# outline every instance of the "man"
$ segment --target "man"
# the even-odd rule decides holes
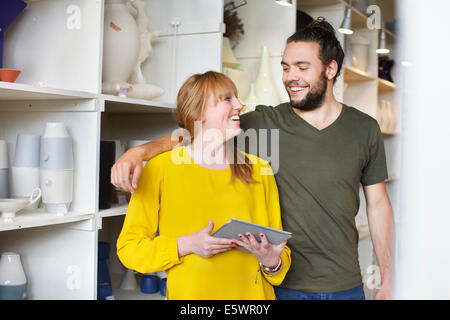
[[[391,292],[393,228],[392,210],[384,182],[387,177],[386,161],[381,131],[375,119],[353,108],[339,103],[333,95],[333,85],[341,69],[344,53],[331,25],[321,17],[288,38],[281,64],[283,68],[283,81],[291,101],[275,107],[258,106],[255,111],[241,116],[241,129],[279,129],[279,169],[275,176],[279,190],[283,224],[284,229],[293,233],[289,243],[293,255],[291,268],[281,286],[276,288],[277,299],[365,299],[358,259],[358,234],[354,219],[359,207],[359,187],[362,183],[367,206],[367,214],[371,236],[381,273],[381,286],[376,299],[389,299]],[[142,160],[146,160],[173,147],[178,141],[170,141],[170,137],[163,137],[147,144],[130,150],[114,165],[111,175],[112,183],[125,190],[134,191],[142,168]],[[278,147],[269,143],[268,148],[273,154]],[[129,178],[131,172],[133,176],[131,184]]]

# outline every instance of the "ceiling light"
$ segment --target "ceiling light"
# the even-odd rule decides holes
[[[292,0],[275,0],[276,3],[284,6],[291,6],[293,5]]]
[[[350,7],[348,7],[343,21],[342,21],[341,25],[338,29],[338,31],[344,34],[353,34],[352,25],[352,12]]]
[[[386,47],[386,35],[384,29],[381,29],[380,36],[379,45],[377,49],[376,48],[376,53],[381,54],[388,54],[390,51],[391,50]]]

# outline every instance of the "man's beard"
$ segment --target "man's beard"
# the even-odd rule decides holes
[[[322,105],[325,97],[327,86],[327,80],[326,75],[324,70],[321,74],[318,81],[317,80],[317,85],[311,88],[310,92],[299,102],[294,102],[291,98],[290,103],[292,107],[299,109],[303,111],[310,111],[316,109]]]

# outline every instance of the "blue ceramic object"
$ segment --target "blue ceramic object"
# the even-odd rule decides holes
[[[109,285],[99,285],[97,291],[97,300],[106,300],[107,297],[111,297],[112,295],[112,287]]]
[[[159,278],[155,275],[143,275],[141,279],[141,292],[150,294],[158,292],[159,288]]]
[[[98,266],[97,285],[98,283],[97,292],[97,300],[105,300],[107,296],[111,296],[112,292],[111,281],[109,271],[107,265],[107,259],[109,259],[110,245],[105,242],[98,242]]]
[[[14,20],[23,10],[27,5],[24,1],[20,0],[0,0],[0,68],[4,67],[3,66],[3,47],[4,33]]]
[[[27,297],[26,290],[26,284],[22,284],[24,285],[14,285],[10,286],[6,285],[0,285],[0,300],[23,300]]]
[[[167,278],[165,278],[161,280],[160,289],[160,293],[162,296],[166,297],[167,285]]]

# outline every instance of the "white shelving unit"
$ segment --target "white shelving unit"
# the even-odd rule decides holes
[[[172,114],[175,107],[176,93],[184,80],[192,74],[209,70],[221,71],[223,20],[223,0],[147,0],[146,10],[151,31],[161,30],[161,35],[153,44],[152,58],[143,65],[143,74],[149,82],[163,88],[164,95],[153,101],[106,95],[101,92],[102,72],[104,0],[44,0],[27,2],[28,6],[5,34],[4,67],[19,69],[23,71],[15,83],[0,82],[0,139],[7,141],[11,165],[13,160],[17,134],[43,134],[46,122],[64,122],[74,142],[74,182],[73,201],[68,214],[61,216],[45,212],[42,206],[36,210],[18,212],[14,222],[0,222],[0,252],[13,251],[20,253],[27,280],[28,299],[97,299],[97,254],[99,241],[107,241],[111,247],[109,263],[118,263],[115,246],[128,205],[115,205],[105,210],[98,210],[100,140],[118,140],[151,139],[171,132],[177,126]],[[164,299],[160,294],[148,295],[119,289],[120,277],[116,269],[111,271],[113,293],[116,299]],[[73,5],[79,10],[80,27],[72,27],[68,20],[73,19]],[[175,20],[179,21],[179,27],[176,31],[171,23]]]
[[[378,107],[382,100],[391,101],[393,105],[396,121],[394,130],[382,130],[385,146],[389,178],[386,180],[388,193],[393,207],[395,220],[395,213],[398,209],[398,199],[397,184],[399,180],[401,148],[400,144],[401,126],[401,104],[399,92],[401,85],[378,78],[378,56],[375,51],[378,44],[378,30],[371,30],[367,28],[367,15],[352,6],[352,27],[354,35],[361,36],[369,40],[369,48],[368,65],[366,70],[361,70],[351,65],[344,65],[340,76],[336,82],[334,90],[337,100],[364,112],[376,119],[380,118]],[[297,8],[309,14],[314,18],[321,16],[325,17],[333,26],[337,30],[343,20],[348,3],[343,0],[304,0],[298,2]],[[367,267],[377,263],[367,226],[366,207],[365,200],[362,188],[360,188],[360,209],[356,218],[357,224],[360,228],[360,238],[358,251],[363,281],[372,274],[367,274]],[[396,35],[385,29],[388,46],[391,50],[390,57],[395,57],[397,41]],[[337,32],[337,36],[343,48],[352,35],[348,36]],[[366,298],[371,299],[375,298],[376,290],[369,290],[365,285]],[[393,80],[398,79],[394,70]]]

